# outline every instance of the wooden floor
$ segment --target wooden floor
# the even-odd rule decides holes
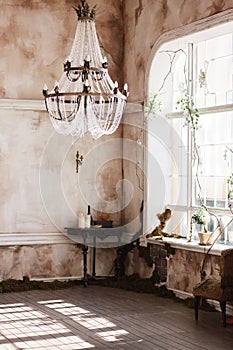
[[[113,288],[90,285],[86,289],[82,286],[54,291],[36,291],[0,294],[0,350],[9,349],[51,350],[82,349],[95,349],[102,350],[107,349],[160,350],[164,349],[181,350],[228,350],[233,349],[233,325],[229,325],[224,329],[221,324],[221,317],[219,312],[210,312],[200,311],[200,318],[197,324],[194,320],[194,311],[183,304],[170,299],[158,297],[154,295],[131,292]]]

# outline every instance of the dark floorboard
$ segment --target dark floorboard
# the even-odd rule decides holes
[[[185,305],[172,299],[164,298],[151,294],[136,293],[114,288],[89,285],[88,288],[77,286],[73,288],[53,291],[47,290],[1,294],[0,307],[0,350],[12,349],[59,350],[91,349],[106,350],[114,349],[121,350],[131,349],[141,350],[233,350],[233,324],[223,328],[221,322],[221,316],[219,312],[200,311],[199,322],[194,321],[194,310],[189,308]]]

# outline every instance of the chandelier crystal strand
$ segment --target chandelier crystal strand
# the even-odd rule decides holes
[[[78,16],[78,21],[74,39],[71,49],[70,54],[64,62],[64,71],[58,83],[56,82],[53,89],[49,92],[47,86],[44,87],[43,92],[46,107],[55,130],[59,133],[66,135],[71,135],[81,137],[87,132],[90,132],[95,140],[105,134],[111,134],[116,131],[120,123],[124,110],[128,94],[128,90],[126,84],[122,93],[118,90],[118,85],[114,83],[108,73],[108,64],[106,59],[102,55],[95,27],[95,7],[91,10],[85,0],[82,0],[80,5],[75,9]]]

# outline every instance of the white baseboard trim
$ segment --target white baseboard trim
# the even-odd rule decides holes
[[[47,282],[61,281],[62,282],[75,280],[79,280],[83,278],[83,275],[79,275],[81,276],[73,276],[61,277],[45,278],[33,278],[33,276],[30,280],[30,281]],[[108,275],[109,279],[110,277],[114,278],[116,276],[112,275]],[[97,277],[98,279],[98,276]]]
[[[193,298],[193,294],[191,293],[185,292],[183,291],[170,288],[167,288],[171,291],[173,291],[176,297],[184,300],[185,299],[189,298]],[[214,300],[207,299],[207,301],[210,305],[214,306],[214,307],[216,310],[221,312],[220,305],[219,307],[219,302]],[[226,312],[229,315],[233,315],[233,305],[227,303]]]
[[[64,282],[69,281],[80,280],[83,276],[81,275],[79,276],[68,276],[48,278],[33,278],[33,276],[30,280],[32,283],[33,281],[40,282],[50,282],[59,281]]]
[[[193,298],[193,294],[191,293],[190,293],[183,291],[171,288],[168,288],[168,290],[172,291],[175,295],[177,298],[182,299]]]

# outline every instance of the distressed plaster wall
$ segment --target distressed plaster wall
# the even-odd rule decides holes
[[[44,113],[7,110],[0,110],[0,168],[1,176],[0,189],[1,193],[0,208],[0,233],[17,232],[54,232],[55,228],[48,218],[43,206],[40,190],[39,176],[40,174],[40,161],[48,139],[52,131],[50,124],[45,117]]]
[[[21,280],[25,275],[31,279],[40,278],[49,278],[77,276],[82,276],[82,267],[79,262],[82,260],[81,250],[74,245],[69,244],[67,245],[61,245],[49,245],[27,246],[21,246],[1,247],[0,252],[1,258],[4,262],[4,269],[1,269],[0,276],[0,280],[12,278]]]
[[[159,1],[149,0],[124,0],[124,16],[125,42],[124,79],[128,82],[130,89],[130,95],[129,97],[131,101],[143,101],[147,93],[147,76],[152,59],[155,52],[156,43],[162,34],[179,28],[188,24],[194,23],[201,19],[206,19],[215,14],[233,8],[233,0],[163,0]]]
[[[155,243],[149,243],[148,246],[149,254],[153,262],[153,266],[149,267],[144,258],[139,256],[137,247],[135,248],[128,253],[125,263],[125,271],[126,275],[138,274],[142,278],[149,278],[153,275],[157,278],[157,283],[165,283],[167,288],[173,290],[181,292],[192,293],[194,285],[201,281],[201,277],[200,272],[204,261],[203,269],[206,273],[206,275],[219,275],[220,269],[219,262],[220,264],[220,255],[214,255],[210,254],[206,257],[204,253],[194,251],[176,248],[172,248],[167,244],[163,244],[160,242]]]
[[[141,214],[140,210],[144,199],[144,188],[146,181],[144,170],[144,119],[142,108],[139,111],[125,114],[124,117],[123,140],[123,176],[125,180],[124,189],[124,208],[123,215],[124,223],[126,224],[130,223],[129,229],[132,233],[132,236],[134,240],[141,235],[143,228],[143,222],[144,213]]]
[[[128,252],[124,265],[125,271],[126,276],[130,276],[134,274],[138,274],[139,277],[143,279],[146,278],[151,278],[153,273],[154,266],[150,267],[148,265],[144,258],[139,256],[139,252],[138,248],[134,247],[131,251]]]
[[[0,71],[0,98],[7,98],[38,99],[42,98],[41,92],[45,81],[51,89],[55,81],[59,79],[63,69],[63,63],[68,56],[71,48],[77,23],[77,15],[72,7],[79,3],[79,1],[71,0],[60,1],[56,0],[49,1],[45,0],[38,1],[34,0],[27,1],[23,0],[1,0],[0,23],[0,44],[1,48]],[[98,8],[96,16],[96,25],[101,47],[108,59],[109,63],[109,69],[114,81],[118,79],[120,84],[122,79],[122,69],[121,69],[123,46],[122,15],[121,9],[122,1],[94,0],[89,1],[90,6],[97,4]]]
[[[114,135],[95,141],[88,135],[79,140],[61,136],[55,133],[45,111],[34,107],[32,100],[42,100],[42,89],[45,81],[50,89],[61,76],[64,61],[69,54],[74,37],[77,21],[77,16],[73,8],[80,1],[36,0],[1,0],[0,23],[0,167],[1,174],[0,189],[0,233],[37,233],[40,241],[40,234],[48,233],[65,232],[65,227],[77,227],[78,212],[87,212],[87,205],[91,203],[93,219],[113,220],[115,225],[120,225],[121,219],[122,188],[118,186],[122,178],[122,127]],[[74,243],[61,245],[54,244],[25,246],[4,246],[0,255],[1,273],[0,278],[21,278],[24,274],[33,277],[80,276],[82,271],[82,257],[80,249]],[[89,0],[90,7],[97,3],[96,26],[101,48],[109,63],[109,70],[112,78],[122,84],[123,71],[121,67],[123,51],[122,10],[122,1],[95,1]],[[96,267],[99,274],[109,274],[116,254],[115,249],[98,250]],[[85,157],[83,163],[76,174],[76,150]],[[109,205],[113,210],[109,216]],[[103,153],[104,146],[107,151]]]
[[[24,276],[25,276],[31,279],[39,279],[74,278],[81,278],[83,274],[82,258],[83,259],[81,248],[77,245],[71,244],[50,244],[0,247],[1,266],[0,275],[0,281],[8,279],[15,279],[22,280]],[[115,249],[108,249],[108,255],[104,254],[103,250],[99,249],[97,252],[97,257],[98,263],[96,266],[96,276],[105,276],[114,275],[115,271],[115,266],[114,261],[116,257],[116,253]],[[92,250],[91,248],[87,257],[88,274],[92,274]]]
[[[15,108],[0,111],[1,125],[1,160],[0,167],[2,171],[1,183],[0,232],[22,232],[63,230],[65,226],[77,224],[76,216],[78,211],[87,211],[87,204],[97,205],[95,216],[102,215],[101,212],[107,211],[108,201],[113,201],[120,197],[111,218],[116,225],[121,222],[120,203],[122,195],[117,189],[117,184],[122,178],[121,146],[120,142],[112,143],[106,164],[103,163],[101,152],[98,152],[98,145],[112,139],[121,139],[122,135],[121,127],[113,136],[102,138],[96,142],[88,135],[81,140],[76,140],[60,137],[54,135],[47,114],[41,111],[22,111]],[[76,3],[72,1],[44,1],[2,0],[0,16],[0,43],[1,47],[0,70],[0,98],[9,99],[42,99],[42,88],[45,80],[51,88],[56,80],[58,80],[62,72],[64,59],[68,56],[74,36],[77,20],[77,16],[72,7]],[[122,76],[121,68],[123,44],[121,1],[99,1],[96,19],[96,25],[102,50],[108,59],[110,73],[115,80],[118,76],[121,84]],[[83,189],[85,185],[78,183],[78,177],[75,171],[75,157],[77,149],[85,158],[88,153],[88,160],[93,166],[86,181],[85,194]],[[95,191],[96,195],[92,202],[90,197]],[[94,2],[90,1],[90,6],[94,6]],[[59,153],[63,155],[63,159],[59,158]],[[84,161],[84,168],[88,164]],[[59,186],[59,192],[55,186]]]
[[[109,219],[108,208],[110,202],[114,202],[119,210],[119,195],[122,195],[122,187],[117,185],[124,177],[131,183],[134,190],[132,200],[124,212],[119,211],[111,214],[116,224],[120,224],[122,217],[126,223],[137,216],[143,196],[144,176],[136,161],[144,162],[143,153],[137,143],[138,138],[142,136],[145,130],[143,113],[126,115],[126,125],[120,128],[115,135],[94,141],[87,135],[83,140],[62,140],[54,134],[46,113],[38,110],[20,110],[14,107],[0,110],[0,162],[1,178],[0,189],[1,193],[0,206],[0,232],[53,232],[62,231],[69,225],[77,225],[77,212],[86,210],[92,191],[97,191],[101,198],[100,204],[94,212],[95,218]],[[61,1],[33,0],[1,0],[0,23],[0,99],[13,99],[38,100],[42,99],[41,90],[45,81],[50,88],[61,75],[63,62],[69,54],[76,26],[76,15],[72,7],[76,1],[68,0]],[[215,14],[233,7],[233,0],[185,0],[164,0],[160,1],[148,0],[88,0],[91,6],[97,4],[96,26],[101,46],[108,59],[110,75],[121,84],[125,82],[129,84],[130,93],[129,100],[133,102],[143,101],[147,92],[147,74],[156,43],[161,34]],[[78,149],[89,162],[80,169],[88,169],[86,178],[87,194],[83,197],[81,192],[84,188],[80,185],[75,169],[75,154]],[[7,269],[5,263],[12,254],[10,248],[5,248],[0,262],[3,270]],[[30,250],[25,248],[23,257],[20,252],[17,257],[30,264]],[[47,250],[41,249],[52,261],[56,261],[56,254],[51,247]],[[107,251],[100,256],[106,258],[106,264],[102,259],[101,266],[107,266],[109,257],[116,253]],[[102,155],[110,149],[114,152],[108,156],[108,162],[103,163]],[[131,196],[132,190],[125,185],[125,202]],[[67,257],[72,250],[72,245],[62,247]],[[17,277],[22,275],[23,267],[21,272],[9,273],[3,276]],[[48,272],[44,267],[43,272],[38,268],[39,276],[47,276]],[[128,149],[128,142],[120,142],[123,135],[125,140],[133,141]],[[51,275],[62,273],[51,267]],[[120,155],[126,156],[131,152],[130,159],[121,159]],[[105,145],[105,151],[97,147]],[[111,139],[113,147],[108,148]],[[70,265],[75,265],[75,258]],[[90,163],[94,170],[90,171]]]
[[[167,287],[173,289],[187,292],[192,293],[193,289],[193,286],[201,281],[200,270],[201,272],[201,266],[205,257],[203,253],[196,252],[192,252],[187,250],[175,249],[175,254],[170,256],[167,269],[168,273],[167,278]],[[206,259],[204,266],[204,270],[207,275],[219,275],[220,270],[219,265],[220,260],[220,256],[213,255],[209,255]]]
[[[121,163],[119,159],[119,152],[115,155],[115,147],[120,148],[119,142],[109,141],[104,137],[101,141],[93,141],[89,135],[72,143],[72,139],[55,133],[45,112],[30,111],[0,110],[0,166],[1,176],[0,189],[1,193],[0,206],[0,233],[21,232],[64,232],[64,227],[77,226],[78,212],[87,212],[87,205],[91,203],[102,211],[108,213],[108,201],[112,201],[119,196],[121,200],[121,193],[117,194],[116,189],[117,182],[122,178]],[[99,151],[100,143],[107,142],[114,145],[110,148],[109,161],[105,164]],[[80,178],[76,171],[76,163],[75,158],[77,149],[85,157],[89,157],[83,163],[83,168],[79,171],[84,175]],[[122,216],[116,211],[111,217],[115,224],[119,224]],[[106,215],[92,212],[94,219],[111,219]],[[120,128],[115,137],[121,135]],[[86,173],[87,167],[89,171],[91,166],[91,170]]]

